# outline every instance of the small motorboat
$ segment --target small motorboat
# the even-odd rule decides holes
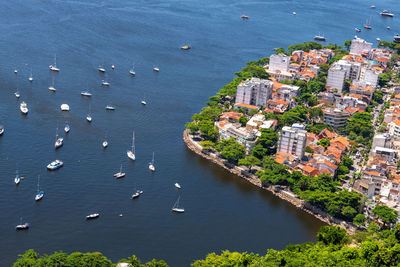
[[[114,64],[110,66],[112,67],[111,68],[114,70],[115,68]]]
[[[33,82],[33,77],[31,76],[28,78],[29,82]]]
[[[107,87],[110,86],[110,83],[105,80],[102,80],[102,85],[103,87]]]
[[[240,18],[245,19],[249,19],[249,16],[248,16],[244,14],[243,13],[240,17]]]
[[[99,214],[98,213],[94,213],[89,215],[88,215],[85,217],[87,221],[88,220],[95,219],[99,217]]]
[[[393,42],[396,43],[400,43],[400,35],[398,34],[396,34],[393,39]]]
[[[123,178],[126,174],[122,172],[122,165],[121,163],[120,170],[118,173],[116,173],[113,175],[116,179]]]
[[[314,40],[319,41],[326,41],[326,37],[320,35],[316,35],[315,37],[314,35]]]
[[[108,146],[108,142],[106,141],[107,140],[103,141],[102,145],[104,149],[105,148]]]
[[[88,91],[83,91],[82,90],[81,95],[86,97],[90,97],[93,95]]]
[[[181,189],[181,187],[179,183],[175,183],[175,185],[174,185],[177,189]]]
[[[62,111],[69,111],[70,109],[70,108],[68,104],[62,104],[60,107]]]
[[[100,66],[99,68],[98,66],[98,71],[102,73],[105,73],[106,71],[104,67]]]
[[[371,5],[370,8],[373,9],[377,7],[375,5]]]
[[[17,185],[19,185],[19,184],[21,180],[21,176],[20,178],[19,173],[17,169],[16,171],[16,175],[14,179],[14,183]]]
[[[366,25],[362,26],[366,29],[371,30],[372,28],[372,26],[368,25]]]
[[[14,93],[14,94],[17,99],[20,98],[20,92],[18,91]]]
[[[0,125],[0,136],[4,134],[5,129],[3,125]]]
[[[384,10],[381,12],[380,13],[381,16],[390,17],[394,17],[394,14],[389,12],[388,10]]]
[[[154,172],[155,171],[154,158],[154,151],[153,153],[152,160],[149,164],[149,167],[148,167],[150,171]]]
[[[134,199],[139,197],[143,192],[144,191],[138,190],[133,194],[132,193],[131,199]]]
[[[185,45],[181,47],[181,50],[188,50],[192,48],[188,45]]]
[[[388,31],[389,30],[392,28],[389,26],[386,27]]]
[[[65,133],[68,133],[70,131],[70,127],[69,124],[66,123],[64,129]]]
[[[29,229],[29,223],[25,222],[23,225],[21,221],[21,223],[19,225],[15,225],[17,226],[15,227],[17,231],[21,230],[25,230]],[[22,221],[22,218],[21,220]]]
[[[160,70],[158,67],[154,67],[153,70],[155,72],[159,72]]]
[[[144,100],[142,100],[141,103],[143,105],[147,105],[147,102]]]
[[[17,68],[16,70],[15,68],[14,73],[17,74],[18,72]]]
[[[53,92],[57,91],[56,90],[54,86],[52,85],[48,87],[48,91],[49,90]]]
[[[55,145],[55,149],[57,149],[61,147],[62,145],[63,147],[63,139],[64,138],[60,137],[56,140]]]
[[[361,32],[361,29],[357,28],[355,28],[356,33],[357,32]]]
[[[59,160],[56,160],[47,165],[47,169],[50,170],[55,170],[62,167],[63,166],[63,162]]]
[[[380,42],[382,40],[380,38],[376,38],[376,41]]]
[[[131,76],[135,76],[136,75],[135,71],[131,69],[129,72]]]
[[[89,115],[87,115],[86,119],[88,122],[92,122],[92,117]]]
[[[296,12],[292,12],[293,16],[294,15],[298,14]]]
[[[24,102],[23,101],[20,105],[20,109],[21,111],[24,115],[28,114],[28,110],[29,111],[27,107],[27,104]]]
[[[110,110],[111,111],[115,110],[115,107],[110,105],[107,105],[105,108],[106,110]]]

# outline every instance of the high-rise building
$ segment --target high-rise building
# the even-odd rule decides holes
[[[257,78],[253,78],[242,82],[237,86],[236,103],[241,103],[249,105],[261,106],[265,106],[267,101],[271,97],[273,86],[273,82],[269,80],[261,79]]]
[[[380,72],[368,66],[369,67],[363,67],[361,68],[360,77],[360,81],[367,83],[374,88],[377,86],[380,73]]]
[[[335,108],[326,108],[324,111],[324,123],[334,128],[340,128],[345,127],[348,119],[350,115],[348,111]]]
[[[304,155],[306,145],[307,137],[307,132],[296,125],[295,124],[296,128],[287,126],[283,127],[282,130],[279,135],[278,147],[278,151],[281,152],[294,155],[298,157],[301,160]]]
[[[336,64],[335,64],[329,69],[328,73],[327,82],[327,89],[331,91],[335,90],[336,89],[338,93],[341,93],[343,89],[347,72],[344,68]]]

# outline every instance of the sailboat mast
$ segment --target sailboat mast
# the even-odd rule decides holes
[[[132,143],[132,152],[135,153],[135,144],[134,146],[135,134],[133,130]]]

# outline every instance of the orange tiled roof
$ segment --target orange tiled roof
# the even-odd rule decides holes
[[[318,164],[323,164],[329,166],[327,167],[331,167],[331,168],[336,170],[338,167],[338,166],[330,162],[325,160],[326,161],[319,161],[315,163]]]
[[[376,176],[381,176],[381,174],[379,172],[375,171],[364,171],[364,175],[365,174]]]
[[[337,137],[332,140],[331,139],[331,144],[337,142],[341,143],[347,147],[348,149],[350,145],[350,144],[348,140],[346,140],[348,139],[342,136],[338,136],[340,137]]]
[[[362,109],[358,107],[347,107],[345,110],[349,112],[351,116],[358,112],[362,112]]]
[[[244,108],[253,109],[258,109],[258,106],[251,105],[240,103],[235,103],[235,106],[244,107]]]
[[[400,120],[397,119],[393,121],[391,122],[393,123],[400,127]]]

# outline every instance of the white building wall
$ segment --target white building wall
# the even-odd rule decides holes
[[[331,87],[332,89],[334,88],[338,90],[338,94],[342,92],[346,76],[346,70],[341,67],[337,65],[335,65],[331,67],[328,72],[327,83],[327,87]]]
[[[286,55],[282,54],[277,55],[275,54],[270,56],[269,69],[269,70],[276,71],[278,70],[282,72],[287,72],[289,71],[290,57]]]
[[[353,39],[350,48],[350,54],[355,54],[366,53],[368,54],[372,48],[372,43],[369,43],[362,39],[355,37],[357,38]]]

